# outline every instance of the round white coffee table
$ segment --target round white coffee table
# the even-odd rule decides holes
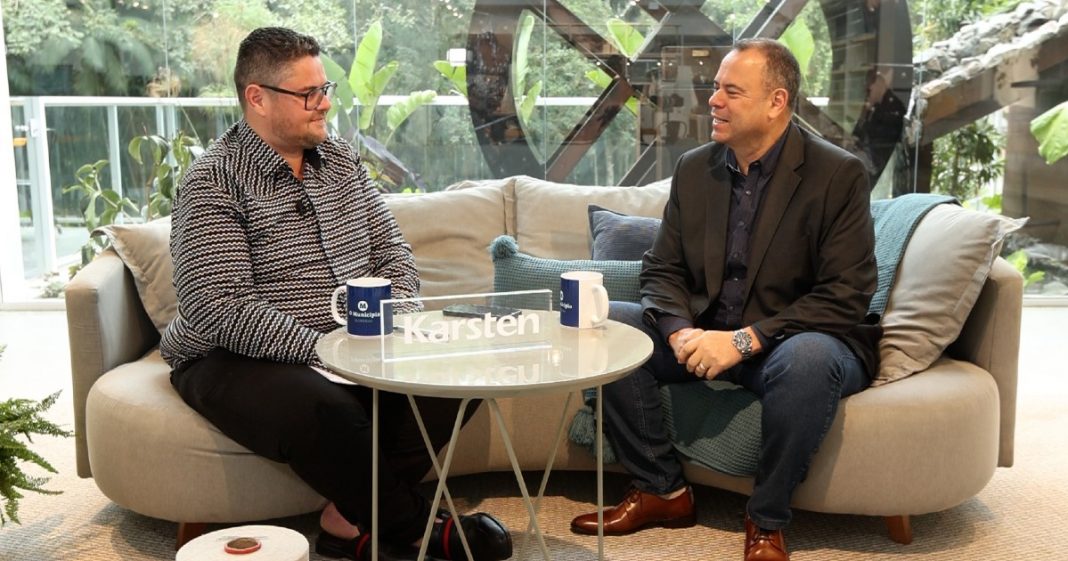
[[[293,530],[277,526],[257,525],[247,525],[222,529],[202,535],[188,542],[180,548],[176,555],[176,561],[309,561],[309,544],[305,536]],[[246,553],[237,553],[242,546],[247,547],[254,543],[258,543],[258,548]],[[235,553],[227,552],[227,544],[232,544],[231,549]]]
[[[373,389],[372,529],[372,557],[377,555],[378,390],[408,395],[437,475],[438,483],[431,511],[436,512],[443,495],[453,515],[457,515],[446,486],[447,476],[465,410],[472,399],[484,399],[498,424],[507,453],[528,511],[531,526],[547,561],[550,556],[537,522],[535,505],[528,492],[496,398],[519,397],[542,393],[566,393],[569,399],[573,392],[596,386],[598,395],[596,411],[597,426],[602,426],[602,385],[626,376],[650,357],[654,344],[642,331],[615,321],[607,321],[602,327],[579,329],[560,326],[558,312],[528,311],[523,316],[538,315],[540,328],[537,334],[516,339],[488,338],[481,341],[414,341],[410,333],[394,333],[385,337],[351,337],[342,328],[321,338],[316,348],[319,357],[328,368],[345,378]],[[443,463],[439,465],[413,396],[450,397],[461,400]],[[603,560],[603,445],[601,431],[597,431],[598,556]],[[562,415],[537,498],[541,497],[564,432],[566,417]],[[423,559],[433,523],[433,515],[427,523],[419,559]],[[443,319],[439,312],[424,312],[426,321],[419,325],[432,325]],[[470,550],[462,533],[461,539],[470,559]],[[451,344],[460,352],[449,353]],[[396,316],[393,325],[402,324]]]

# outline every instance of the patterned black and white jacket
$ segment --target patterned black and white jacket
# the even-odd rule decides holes
[[[321,335],[338,327],[330,313],[330,293],[348,279],[364,276],[390,277],[394,299],[418,296],[419,280],[410,245],[405,242],[395,220],[369,178],[357,154],[344,141],[332,137],[304,155],[303,181],[296,179],[284,159],[268,145],[243,120],[234,125],[191,166],[177,192],[172,215],[171,249],[178,302],[178,314],[161,338],[162,356],[174,369],[219,347],[241,354],[280,362],[318,364],[313,347]]]

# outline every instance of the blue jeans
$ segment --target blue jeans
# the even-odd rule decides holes
[[[831,336],[817,333],[804,333],[789,338],[771,351],[744,362],[721,374],[719,378],[743,386],[757,395],[762,401],[762,445],[753,491],[747,505],[748,516],[760,527],[773,531],[787,527],[791,518],[790,501],[793,491],[804,478],[811,461],[835,417],[840,399],[865,389],[871,381],[863,365],[845,343]],[[701,380],[677,362],[672,350],[656,328],[642,322],[641,305],[629,302],[612,302],[609,317],[643,330],[654,342],[654,352],[645,364],[629,376],[604,387],[605,431],[621,462],[634,477],[634,486],[648,493],[665,494],[685,485],[680,464],[664,426],[659,388],[663,384],[696,382]]]

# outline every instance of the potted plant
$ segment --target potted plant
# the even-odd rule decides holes
[[[49,478],[29,476],[22,469],[23,463],[32,463],[52,473],[57,473],[53,466],[42,457],[28,448],[33,435],[71,436],[70,432],[62,429],[41,415],[58,400],[59,391],[38,402],[27,399],[10,399],[0,402],[0,501],[3,507],[0,511],[0,528],[9,520],[20,524],[18,516],[19,503],[24,491],[46,494],[58,494],[61,492],[44,489]],[[0,344],[0,357],[6,346]]]

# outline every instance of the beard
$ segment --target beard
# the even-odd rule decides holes
[[[304,133],[300,139],[301,146],[305,149],[311,149],[316,147],[324,142],[328,136],[328,130],[325,119],[321,121],[312,121],[308,123]]]

